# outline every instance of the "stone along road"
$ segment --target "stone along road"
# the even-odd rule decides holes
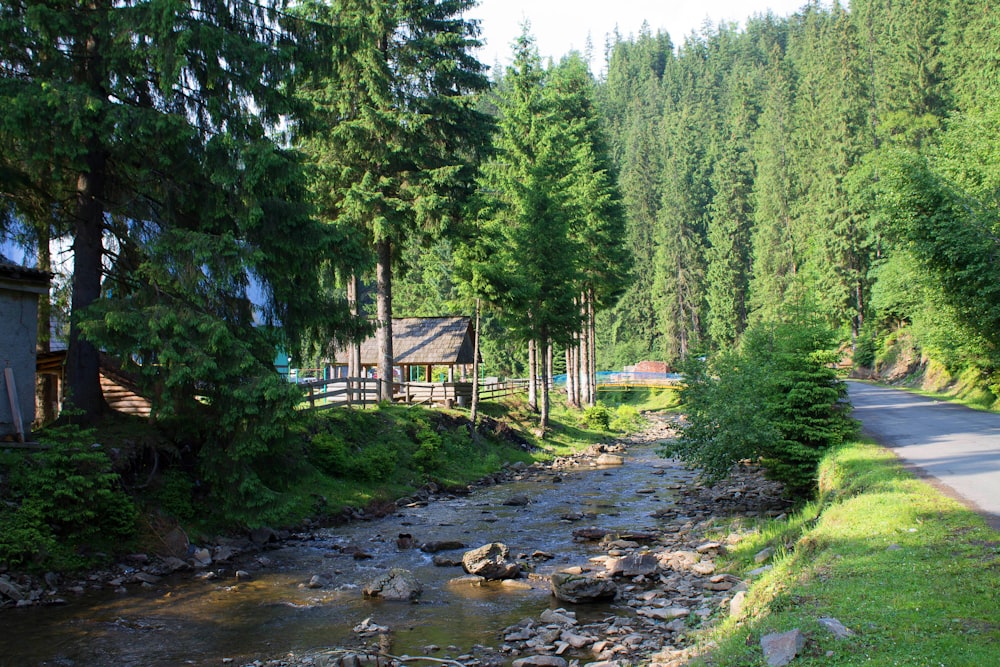
[[[854,416],[861,422],[864,433],[890,449],[908,466],[940,483],[946,492],[982,513],[994,528],[1000,529],[1000,415],[983,412],[902,391],[849,381],[849,395],[854,408]]]

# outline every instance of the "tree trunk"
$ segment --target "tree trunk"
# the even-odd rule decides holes
[[[362,377],[361,358],[361,343],[358,339],[350,342],[348,353],[348,393],[349,403],[364,399],[364,384],[360,382],[354,382],[349,379]],[[347,297],[351,316],[356,320],[360,315],[359,296],[360,290],[359,279],[356,273],[352,272],[347,281]]]
[[[579,407],[576,397],[575,359],[576,349],[576,345],[571,345],[565,350],[566,364],[566,382],[567,404],[571,407]]]
[[[470,418],[473,438],[478,440],[477,423],[479,396],[479,364],[480,342],[479,334],[480,324],[480,299],[477,298],[475,305],[475,321],[473,334],[474,338],[473,380],[472,387],[472,396],[470,414]]]
[[[75,219],[73,254],[74,261],[73,290],[71,305],[72,316],[69,335],[66,365],[66,401],[76,413],[71,417],[84,423],[92,423],[101,415],[105,406],[100,384],[99,350],[82,336],[79,323],[82,312],[100,297],[103,253],[103,194],[105,182],[105,157],[94,141],[90,151],[86,157],[87,171],[79,174],[77,182],[77,212]]]
[[[594,291],[591,289],[587,297],[587,372],[590,377],[590,395],[587,401],[587,405],[597,405],[597,324],[594,317]]]
[[[376,273],[377,277],[377,310],[378,324],[377,333],[379,390],[378,395],[379,401],[392,401],[393,395],[393,360],[394,360],[392,339],[391,240],[383,239],[376,243],[377,259]]]
[[[49,372],[39,376],[36,388],[36,403],[38,407],[37,421],[43,425],[52,422],[58,415],[58,388],[57,377]],[[51,289],[39,298],[38,307],[37,336],[36,352],[43,354],[51,351]],[[45,271],[51,271],[51,259],[49,229],[48,224],[44,224],[39,227],[37,260],[39,269]]]
[[[528,341],[528,369],[529,373],[528,392],[528,401],[529,407],[533,412],[538,412],[537,383],[537,363],[536,344],[534,340]]]
[[[547,431],[549,418],[549,366],[546,362],[551,346],[548,340],[547,332],[544,328],[541,332],[540,340],[538,344],[540,348],[538,351],[541,358],[541,406],[539,423],[539,427],[541,431],[541,438],[544,438]]]
[[[586,294],[581,294],[581,316],[580,355],[579,371],[580,385],[580,402],[581,406],[586,406],[591,405],[592,389],[590,381],[590,363],[589,326],[587,317]]]

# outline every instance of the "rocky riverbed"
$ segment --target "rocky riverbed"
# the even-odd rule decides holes
[[[556,521],[575,543],[586,543],[588,557],[569,563],[563,554],[540,551],[491,555],[505,566],[477,574],[467,555],[490,541],[473,535],[461,542],[428,540],[403,532],[394,536],[396,551],[422,549],[441,568],[465,566],[446,585],[531,592],[551,596],[552,604],[535,614],[495,628],[493,640],[469,647],[429,643],[406,655],[394,655],[397,627],[370,617],[352,627],[352,637],[331,648],[288,651],[249,663],[232,658],[220,658],[224,664],[248,664],[275,667],[426,664],[542,666],[585,665],[683,665],[690,655],[690,631],[738,609],[746,583],[716,569],[716,558],[741,538],[738,533],[718,535],[718,517],[776,515],[786,510],[779,485],[767,481],[754,469],[742,468],[722,484],[705,487],[676,462],[654,458],[646,488],[631,489],[640,496],[671,493],[651,514],[650,526],[607,529],[601,514],[587,510],[561,512]],[[224,582],[252,581],[277,568],[283,549],[322,549],[325,557],[366,562],[372,545],[385,541],[384,536],[345,544],[334,541],[321,528],[307,526],[291,533],[263,529],[240,539],[188,547],[186,557],[148,557],[137,553],[112,569],[70,581],[53,574],[39,580],[0,574],[0,597],[9,605],[59,604],[90,590],[114,589],[121,596],[162,586],[162,578],[182,576]],[[558,485],[569,472],[589,467],[613,468],[629,459],[630,449],[643,450],[674,435],[675,418],[654,415],[644,433],[574,456],[531,466],[512,466],[468,489],[507,484],[530,490],[534,482]],[[300,588],[315,590],[322,605],[324,592],[369,586],[372,581],[344,585],[336,581],[339,571],[301,574]],[[456,494],[432,486],[396,503],[400,516],[414,509],[454,500]],[[392,581],[393,568],[377,574],[402,600],[419,600],[420,581]],[[502,504],[516,507],[533,503],[530,492],[507,495]],[[355,509],[349,519],[371,519]],[[366,594],[380,596],[379,589],[366,589]],[[411,604],[403,601],[380,604]]]

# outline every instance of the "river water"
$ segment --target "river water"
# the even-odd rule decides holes
[[[406,507],[383,519],[316,531],[260,555],[264,562],[249,581],[236,581],[231,570],[213,581],[177,575],[144,589],[131,585],[127,593],[96,591],[69,598],[66,605],[2,610],[0,614],[0,666],[52,665],[69,666],[163,667],[181,665],[245,664],[254,660],[309,653],[328,647],[361,645],[353,628],[365,620],[390,628],[392,654],[427,655],[429,644],[441,647],[438,657],[462,655],[502,644],[500,630],[524,618],[561,606],[550,594],[546,575],[603,553],[596,544],[573,540],[572,532],[578,528],[597,527],[608,532],[655,531],[659,522],[650,513],[671,506],[676,491],[691,480],[692,473],[655,455],[655,443],[630,443],[622,466],[599,468],[587,464],[568,469],[525,472],[521,479],[476,490],[471,495],[433,501],[423,506]],[[529,559],[535,574],[516,586],[497,584],[475,587],[451,582],[464,574],[461,567],[434,566],[431,555],[398,545],[399,535],[411,535],[417,543],[457,539],[472,548],[495,541],[508,544],[512,557],[546,551],[556,557],[550,560]],[[392,567],[411,569],[425,589],[417,604],[362,599],[362,583]],[[576,608],[581,618],[630,613],[608,604]],[[508,506],[503,503],[519,494],[532,499],[528,506]],[[315,574],[330,582],[323,589],[311,589],[306,585]],[[357,560],[342,548],[358,547],[372,558]],[[560,517],[583,513],[583,520],[569,521]],[[464,549],[445,554],[459,561]]]

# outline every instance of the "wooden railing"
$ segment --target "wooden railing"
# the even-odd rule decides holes
[[[299,383],[305,392],[302,409],[323,409],[333,407],[362,407],[378,404],[378,380],[373,378],[341,378],[311,380]],[[394,383],[393,390],[394,401],[412,405],[467,406],[472,402],[472,382],[445,382],[441,383],[409,382],[405,383]],[[480,400],[492,400],[525,391],[528,381],[517,379],[500,382],[480,382]]]

